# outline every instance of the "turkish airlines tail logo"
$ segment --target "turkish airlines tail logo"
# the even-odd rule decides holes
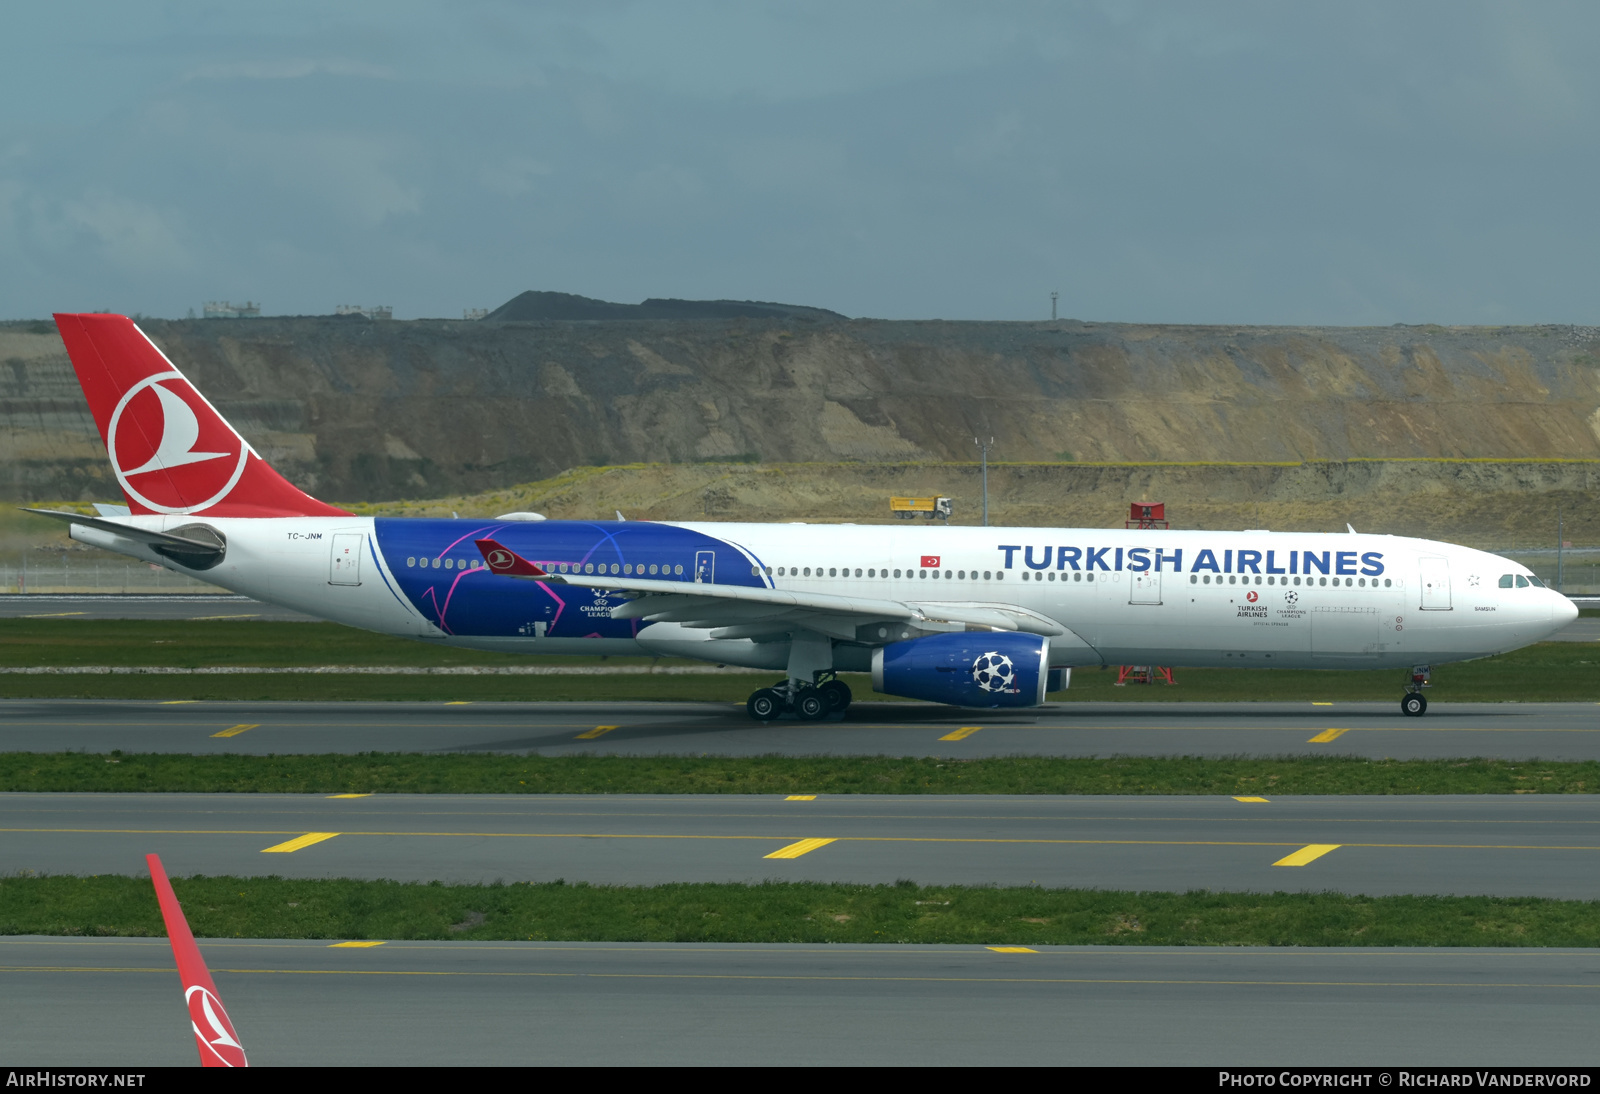
[[[230,454],[226,452],[196,452],[193,447],[199,439],[200,427],[197,415],[182,396],[156,382],[150,386],[159,399],[163,418],[163,427],[160,441],[154,454],[142,466],[124,471],[125,475],[132,476],[155,470],[173,468],[193,463],[222,458]]]
[[[56,315],[55,319],[104,442],[114,473],[134,513],[191,514],[250,517],[348,515],[299,491],[272,469],[138,327],[123,315]]]
[[[153,512],[188,513],[208,509],[228,496],[244,472],[252,450],[180,373],[175,370],[140,380],[122,395],[108,425],[106,442],[114,473],[126,494]]]

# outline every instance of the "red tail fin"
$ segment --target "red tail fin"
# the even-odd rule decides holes
[[[242,517],[349,515],[298,490],[272,469],[205,399],[132,321],[120,315],[58,314],[54,317],[132,513],[195,514]]]
[[[508,576],[530,578],[545,578],[550,576],[546,571],[491,538],[474,540],[492,573]]]
[[[173,950],[202,1064],[208,1067],[248,1067],[247,1059],[190,930],[174,892],[157,855],[149,854],[147,860],[170,942]]]

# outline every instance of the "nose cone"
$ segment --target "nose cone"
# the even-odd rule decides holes
[[[1552,621],[1558,630],[1569,625],[1579,617],[1579,610],[1577,606],[1570,598],[1558,593],[1555,597],[1556,601],[1552,607]]]

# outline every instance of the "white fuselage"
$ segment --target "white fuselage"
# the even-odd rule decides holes
[[[1068,633],[1050,640],[1052,665],[1127,664],[1325,668],[1400,667],[1469,659],[1515,649],[1546,638],[1577,616],[1569,599],[1532,581],[1525,567],[1486,552],[1437,542],[1380,535],[973,527],[675,523],[724,547],[702,579],[727,581],[734,571],[767,587],[924,604],[1011,605],[1052,620]],[[199,520],[227,537],[226,558],[211,570],[193,572],[128,539],[76,525],[73,538],[170,567],[254,598],[364,629],[450,645],[533,653],[664,653],[763,667],[781,667],[787,654],[773,643],[711,639],[708,632],[665,622],[646,626],[633,636],[552,636],[536,623],[496,633],[442,630],[404,590],[406,556],[384,542],[402,522],[358,517],[244,518],[122,517],[123,523],[168,532]],[[461,526],[449,562],[477,567],[471,530],[505,525],[490,521],[440,522],[429,526]],[[331,571],[334,537],[359,544],[363,565],[354,584]],[[841,647],[838,668],[856,668],[859,659]]]

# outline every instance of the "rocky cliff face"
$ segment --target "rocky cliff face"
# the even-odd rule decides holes
[[[1010,461],[1326,461],[1365,457],[1600,458],[1600,330],[1593,328],[1223,328],[1107,324],[844,321],[798,318],[780,319],[497,322],[390,322],[327,318],[145,322],[146,331],[272,463],[299,485],[330,500],[354,501],[469,493],[540,479],[574,466],[629,463],[970,460],[973,436],[995,436],[994,457]],[[99,441],[53,327],[7,323],[0,338],[0,490],[17,498],[115,497]]]

